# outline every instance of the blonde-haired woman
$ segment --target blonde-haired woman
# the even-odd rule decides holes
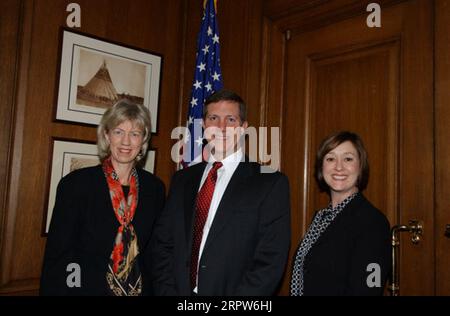
[[[99,153],[101,165],[77,170],[62,178],[59,184],[47,241],[41,280],[41,295],[136,295],[151,294],[152,290],[148,282],[148,263],[146,250],[153,228],[153,224],[163,207],[165,194],[164,184],[158,178],[138,167],[138,163],[145,155],[150,137],[150,115],[148,109],[143,106],[125,100],[121,100],[105,112],[97,131]],[[70,275],[73,270],[67,268],[79,267],[79,282],[67,282],[71,278],[77,275]]]

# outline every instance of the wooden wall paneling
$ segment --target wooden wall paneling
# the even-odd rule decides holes
[[[15,248],[15,230],[17,219],[20,181],[21,177],[21,159],[23,155],[24,119],[26,105],[29,76],[30,55],[29,52],[31,48],[32,16],[34,1],[25,1],[21,3],[20,16],[21,28],[18,29],[17,38],[18,69],[14,75],[15,95],[15,104],[11,105],[15,110],[12,129],[11,150],[9,158],[9,184],[7,192],[6,203],[3,225],[1,228],[2,240],[0,251],[0,294],[9,293],[13,293],[19,290],[29,290],[33,287],[28,280],[22,281],[14,280],[11,275],[11,271],[14,264],[22,264],[19,262],[15,263],[12,259]]]
[[[249,33],[248,24],[250,1],[218,1],[218,8],[219,12],[218,17],[220,36],[221,62],[224,86],[225,87],[236,92],[246,99],[245,92],[247,74],[246,74],[248,47],[248,37]]]
[[[261,70],[262,48],[263,24],[263,17],[262,13],[263,7],[263,0],[248,0],[248,6],[246,10],[246,24],[247,32],[246,37],[242,40],[247,43],[246,45],[245,52],[241,52],[241,56],[237,55],[236,58],[240,58],[245,59],[241,72],[245,74],[245,82],[243,82],[242,92],[248,107],[248,117],[249,125],[255,127],[264,126],[261,120],[260,114],[262,105],[261,94]],[[239,32],[234,35],[238,36]]]
[[[266,0],[264,4],[264,15],[271,18],[273,20],[279,20],[284,17],[294,15],[298,12],[304,12],[319,8],[323,8],[320,5],[328,1],[325,0],[304,0],[300,1],[296,0]]]
[[[267,127],[280,127],[280,152],[282,152],[281,147],[283,137],[286,136],[282,133],[283,129],[283,121],[284,101],[283,97],[285,70],[285,52],[286,34],[281,32],[269,19],[265,18],[263,25],[263,33],[262,44],[264,53],[261,59],[261,71],[262,75],[260,81],[260,95],[261,102],[260,111],[260,126]],[[270,140],[266,144],[270,147]],[[271,135],[268,134],[269,140]],[[282,163],[280,168],[283,169]],[[280,157],[282,162],[284,160]]]
[[[59,122],[54,122],[54,109],[59,78],[60,38],[61,27],[65,26],[67,1],[26,1],[23,25],[23,44],[21,48],[21,67],[17,77],[19,87],[18,94],[13,158],[11,168],[11,189],[8,196],[9,202],[6,214],[6,228],[3,233],[7,242],[0,255],[2,264],[0,268],[2,279],[0,292],[7,293],[32,290],[36,291],[41,269],[45,238],[41,238],[41,229],[44,216],[44,207],[48,183],[51,137],[57,137],[95,141],[95,126],[89,126]],[[156,0],[148,1],[144,0],[134,1],[132,7],[127,1],[116,0],[112,1],[79,1],[81,8],[81,31],[85,33],[157,53],[163,56],[162,78],[160,93],[158,132],[152,139],[152,147],[157,149],[156,173],[167,185],[174,170],[170,155],[170,144],[166,140],[170,138],[170,132],[176,124],[178,110],[180,71],[180,59],[178,53],[181,46],[183,2],[172,0],[162,3]]]
[[[285,87],[286,45],[286,33],[281,32],[273,22],[268,18],[264,18],[262,29],[261,77],[260,82],[260,127],[267,127],[268,130],[266,135],[259,134],[258,136],[263,140],[265,147],[264,152],[272,156],[275,154],[272,150],[278,148],[272,145],[271,127],[279,128],[279,138],[278,142],[280,171],[286,174],[286,170],[289,166],[295,168],[298,164],[292,165],[288,164],[289,159],[283,156],[283,145],[290,146],[290,144],[283,141],[288,139],[294,135],[287,135],[283,127],[284,119],[287,117],[285,112],[286,108],[284,94]],[[297,178],[289,178],[291,201],[291,211],[296,202],[298,190],[302,187]],[[297,230],[297,212],[291,212],[291,229],[293,233]],[[286,268],[285,275],[289,274],[289,267],[291,266],[292,254],[292,249],[288,257],[288,262]],[[281,289],[287,286],[282,284],[278,292],[282,294]],[[283,277],[283,283],[286,283],[287,278]]]
[[[177,121],[177,126],[186,126],[187,119],[186,121],[187,112],[182,110],[187,106],[185,106],[184,93],[186,85],[192,84],[185,81],[186,62],[187,54],[186,52],[188,40],[187,32],[188,24],[190,13],[188,9],[188,1],[184,1],[182,21],[182,39],[180,44],[181,46],[178,55],[180,61],[179,68],[180,66],[179,79],[179,93],[177,113],[178,113],[176,123]],[[172,139],[171,144],[177,141]]]
[[[31,25],[33,1],[22,1],[20,10],[19,29],[17,36],[17,46],[18,66],[12,79],[14,87],[15,99],[9,106],[16,109],[12,120],[14,124],[10,126],[11,140],[9,156],[9,165],[6,167],[10,170],[9,177],[8,195],[6,198],[4,220],[1,228],[2,240],[0,259],[0,293],[7,293],[17,291],[17,283],[11,277],[11,271],[13,264],[11,257],[14,250],[14,236],[17,212],[18,194],[20,179],[20,169],[21,163],[24,128],[24,116],[26,104],[28,81],[29,54],[31,39]],[[24,288],[29,289],[29,285]]]
[[[22,21],[22,1],[9,0],[4,3],[0,12],[0,41],[2,45],[0,52],[0,122],[3,122],[2,127],[2,132],[0,135],[0,250],[2,246],[3,237],[2,233],[5,222],[5,216],[6,202],[8,186],[9,164],[12,149],[13,127],[13,123],[15,108],[15,94],[16,90],[15,83],[15,77],[18,69],[19,51],[19,34],[21,30],[20,22]]]
[[[170,179],[175,169],[175,165],[170,156],[172,144],[170,141],[171,131],[177,125],[179,113],[181,70],[183,43],[184,26],[183,18],[187,1],[183,1],[171,0],[162,5],[160,1],[152,1],[148,10],[151,14],[147,21],[144,29],[149,30],[147,35],[141,37],[143,42],[145,36],[147,43],[147,47],[152,50],[158,49],[163,55],[158,124],[158,133],[152,137],[151,146],[157,149],[156,153],[157,157],[156,174],[163,179],[168,190]],[[133,6],[135,11],[132,16],[141,9],[137,6]]]
[[[349,130],[357,132],[362,138],[368,151],[371,170],[370,181],[365,193],[375,205],[386,213],[391,223],[395,223],[396,195],[396,175],[397,157],[396,152],[391,149],[396,148],[398,132],[397,123],[399,119],[397,115],[398,103],[399,58],[400,44],[398,38],[394,40],[362,47],[356,46],[346,51],[332,51],[320,56],[311,56],[309,74],[311,83],[310,92],[310,98],[306,104],[308,108],[306,111],[311,113],[307,129],[312,131],[310,140],[312,149],[308,169],[312,171],[314,167],[315,152],[323,139],[333,131],[340,130]],[[329,197],[325,194],[317,194],[316,183],[311,172],[309,179],[309,187],[313,189],[308,198],[315,210],[326,205]],[[312,218],[306,218],[309,223]]]
[[[293,29],[297,32],[303,32],[312,30],[339,22],[352,17],[359,16],[361,12],[365,12],[368,4],[374,2],[370,0],[359,1],[351,0],[335,0],[331,1],[323,0],[304,0],[300,1],[290,0],[266,0],[264,7],[264,15],[272,20],[276,21],[281,30]],[[379,4],[382,9],[408,0],[380,0],[375,2]]]
[[[450,295],[450,271],[448,267],[450,266],[450,238],[445,236],[444,232],[446,225],[450,224],[450,195],[447,190],[450,186],[450,145],[449,141],[450,137],[450,69],[450,26],[448,22],[450,19],[450,0],[436,0],[435,5],[435,47],[434,51],[435,65],[435,140],[436,182],[435,201],[436,223],[434,228],[436,244],[436,269],[435,273],[436,285],[436,295]]]
[[[187,0],[185,16],[186,16],[184,47],[183,51],[185,55],[183,57],[183,66],[182,88],[178,111],[180,112],[178,126],[186,126],[188,109],[194,76],[195,62],[195,56],[197,48],[197,38],[200,26],[203,10],[202,4],[194,0]],[[218,18],[222,14],[223,8],[223,4],[219,1],[218,5],[219,9]],[[219,19],[219,26],[220,38],[222,35],[220,21]],[[223,38],[219,39],[221,48],[222,48]],[[223,60],[223,54],[221,50],[221,57]]]
[[[399,224],[407,223],[412,219],[419,219],[424,221],[424,237],[418,245],[413,245],[406,234],[402,235],[401,266],[402,271],[400,278],[401,293],[405,295],[434,295],[435,279],[423,271],[433,271],[435,250],[434,245],[434,149],[433,111],[434,107],[433,80],[433,2],[423,0],[421,1],[409,1],[404,3],[404,17],[402,39],[402,62],[401,85],[402,97],[400,136],[401,152],[399,170],[400,179],[399,184]]]

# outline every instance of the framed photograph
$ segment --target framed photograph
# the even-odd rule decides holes
[[[56,115],[56,120],[75,122],[86,124],[98,125],[104,112],[120,99],[128,99],[133,102],[145,105],[150,110],[151,118],[152,134],[157,132],[157,123],[161,65],[162,57],[145,51],[127,47],[77,33],[63,29],[59,85]]]
[[[153,149],[149,150],[148,149],[146,159],[144,164],[143,169],[153,174],[154,174],[155,170],[156,156],[156,151]]]
[[[93,143],[60,139],[52,139],[53,145],[53,149],[51,167],[50,183],[48,193],[48,201],[45,210],[45,214],[46,214],[44,226],[44,235],[48,233],[50,223],[55,202],[57,186],[60,180],[69,173],[75,170],[100,164],[100,160],[98,156],[97,145]],[[143,168],[154,174],[156,150],[149,150],[147,154],[146,160]]]

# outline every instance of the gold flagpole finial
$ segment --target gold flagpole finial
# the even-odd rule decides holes
[[[214,6],[216,14],[217,14],[217,0],[214,0]],[[204,0],[204,4],[203,5],[204,9],[206,9],[206,5],[208,0]]]

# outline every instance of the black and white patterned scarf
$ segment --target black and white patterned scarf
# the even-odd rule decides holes
[[[310,226],[297,251],[294,263],[290,288],[290,296],[302,296],[304,285],[303,268],[306,257],[312,247],[322,234],[349,202],[353,200],[358,195],[358,191],[345,199],[334,208],[333,208],[331,202],[327,208],[318,211]]]

